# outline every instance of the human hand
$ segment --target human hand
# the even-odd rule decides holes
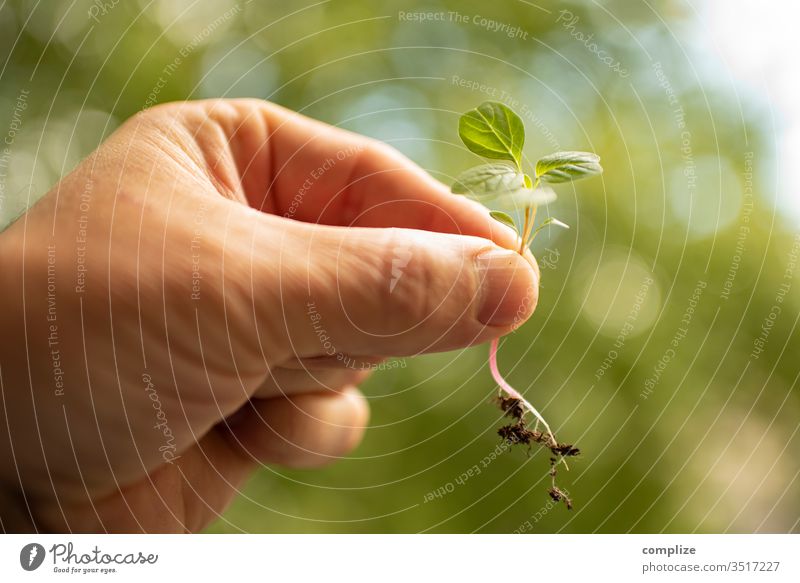
[[[0,478],[6,496],[0,515],[5,529],[70,530],[74,532],[198,531],[219,515],[254,468],[264,463],[310,468],[344,455],[359,442],[367,422],[368,406],[356,387],[369,374],[352,363],[374,363],[387,356],[406,356],[479,344],[511,331],[531,315],[537,299],[538,271],[533,258],[516,255],[514,233],[492,220],[480,205],[454,195],[406,159],[384,145],[257,100],[215,100],[162,105],[134,116],[0,237],[0,330],[1,417],[9,429],[0,433]]]

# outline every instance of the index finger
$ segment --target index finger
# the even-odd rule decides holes
[[[512,230],[494,221],[483,206],[462,196],[451,194],[448,188],[400,153],[383,143],[312,119],[271,103],[252,99],[200,101],[228,132],[234,157],[249,204],[255,208],[305,222],[339,226],[378,227],[398,227],[482,237],[506,248],[514,248],[517,239]]]

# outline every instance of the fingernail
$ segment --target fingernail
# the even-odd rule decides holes
[[[494,326],[506,326],[520,324],[526,320],[534,310],[538,296],[538,281],[535,273],[528,262],[516,252],[502,249],[493,249],[479,254],[476,258],[477,267],[481,289],[481,302],[477,317],[481,323]]]

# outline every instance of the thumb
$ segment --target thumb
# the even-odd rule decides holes
[[[272,266],[264,271],[271,280],[260,282],[267,286],[281,285],[282,336],[294,357],[342,354],[355,355],[405,355],[450,350],[484,342],[511,331],[525,321],[533,311],[538,297],[538,276],[533,262],[482,238],[407,229],[346,228],[315,225],[277,219],[281,222],[280,252],[271,254]],[[274,221],[271,221],[273,246],[275,242]]]

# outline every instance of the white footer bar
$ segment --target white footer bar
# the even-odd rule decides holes
[[[0,581],[90,580],[97,581],[165,581],[182,576],[180,583],[219,581],[227,583],[238,577],[243,581],[381,582],[474,581],[490,582],[515,581],[653,581],[675,580],[800,582],[800,535],[340,535],[9,535],[0,537]]]

